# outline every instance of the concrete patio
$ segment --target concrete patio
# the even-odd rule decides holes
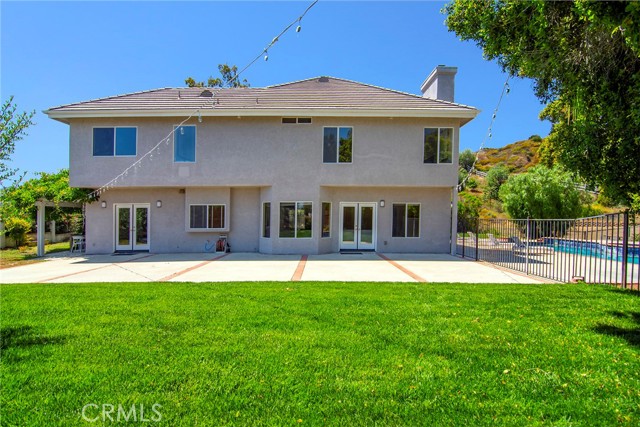
[[[381,253],[335,254],[302,256],[296,255],[266,255],[254,253],[229,253],[151,254],[147,253],[73,256],[67,253],[55,254],[42,262],[0,270],[0,283],[58,283],[81,282],[142,282],[155,281],[174,282],[178,281],[201,282],[258,281],[298,281],[431,282],[489,283],[546,283],[541,279],[497,268],[489,264],[475,262],[444,254],[382,254]]]

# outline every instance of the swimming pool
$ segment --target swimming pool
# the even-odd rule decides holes
[[[561,252],[586,256],[590,256],[615,261],[622,261],[623,251],[623,247],[615,245],[575,240],[555,239],[549,238],[544,240],[544,246],[553,247],[556,252]],[[636,246],[628,247],[627,262],[635,264],[640,264],[640,247]]]

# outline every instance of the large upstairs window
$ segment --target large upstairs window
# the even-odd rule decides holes
[[[93,156],[135,156],[137,143],[137,128],[133,127],[95,127],[93,130]]]
[[[181,125],[174,128],[174,162],[181,163],[196,162],[196,126]]]
[[[352,127],[324,127],[323,148],[323,163],[352,163],[353,128]]]
[[[424,128],[424,164],[438,164],[442,163],[451,165],[453,157],[453,128]]]

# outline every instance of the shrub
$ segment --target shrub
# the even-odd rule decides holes
[[[26,219],[17,217],[10,217],[5,220],[5,228],[7,235],[14,239],[15,244],[16,248],[23,246],[27,239],[27,234],[31,229],[32,225],[30,221]]]

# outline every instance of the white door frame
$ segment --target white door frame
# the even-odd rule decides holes
[[[125,250],[150,250],[150,203],[116,203],[114,206],[114,246],[116,251]],[[136,242],[137,238],[136,219],[136,210],[140,208],[146,209],[147,213],[147,240],[146,244],[139,244]],[[119,229],[119,212],[120,208],[129,209],[129,245],[120,245],[118,237]]]
[[[339,207],[339,250],[376,250],[377,236],[377,202],[340,202]],[[344,220],[344,207],[352,207],[355,209],[354,228],[354,242],[344,242],[343,230]],[[372,230],[371,243],[363,242],[361,225],[362,219],[362,209],[367,207],[372,208],[373,212],[372,225]]]

